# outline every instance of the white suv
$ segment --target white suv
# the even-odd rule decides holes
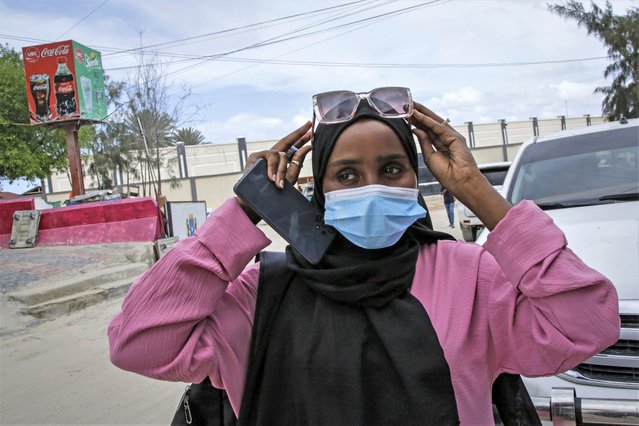
[[[554,424],[639,424],[639,136],[639,118],[619,121],[536,137],[524,143],[514,160],[503,184],[502,194],[514,205],[525,199],[532,200],[549,214],[566,235],[569,247],[589,265],[604,274],[613,282],[619,295],[621,323],[620,340],[614,345],[574,368],[556,376],[524,380],[541,418]],[[484,244],[488,233],[487,229],[478,236],[477,243]],[[580,306],[568,306],[565,308],[578,310]]]
[[[458,208],[459,224],[464,240],[468,242],[472,242],[476,240],[477,236],[484,227],[482,223],[473,212],[460,202],[457,202]],[[511,162],[498,162],[496,163],[488,163],[477,166],[482,173],[496,190],[500,191]]]

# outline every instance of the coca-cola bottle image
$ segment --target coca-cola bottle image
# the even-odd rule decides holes
[[[56,109],[59,116],[63,117],[75,114],[77,107],[75,97],[74,78],[66,63],[66,57],[61,57],[57,59],[58,65],[57,71],[54,77],[56,100]]]
[[[34,101],[35,107],[35,115],[34,120],[39,121],[48,121],[51,117],[49,105],[50,89],[50,79],[48,74],[34,74],[29,77],[31,95]]]

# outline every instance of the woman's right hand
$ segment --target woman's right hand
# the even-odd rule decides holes
[[[306,156],[312,149],[312,145],[307,143],[311,140],[311,130],[312,123],[309,121],[291,133],[279,140],[271,149],[257,152],[251,154],[243,171],[244,175],[261,157],[267,161],[267,168],[268,178],[279,188],[284,188],[284,179],[288,180],[290,183],[295,184],[298,178]],[[251,208],[238,198],[241,207],[251,219],[254,223],[258,223],[261,219]],[[289,159],[287,154],[291,148],[297,149]]]

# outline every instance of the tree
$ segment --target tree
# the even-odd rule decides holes
[[[608,49],[608,55],[613,62],[605,69],[604,74],[606,78],[612,77],[612,85],[595,88],[595,93],[601,93],[605,95],[602,104],[602,112],[610,120],[618,120],[622,116],[629,118],[639,118],[639,8],[635,7],[628,10],[626,15],[614,15],[610,2],[606,1],[605,8],[601,8],[592,2],[592,11],[586,11],[582,3],[578,1],[570,0],[565,5],[561,4],[548,5],[549,10],[563,17],[577,20],[579,26],[584,26],[589,34],[593,34],[602,41]]]
[[[127,83],[123,81],[114,81],[105,75],[105,87],[109,109],[113,111],[108,116],[109,121],[96,126],[97,131],[93,139],[82,147],[85,153],[84,160],[88,166],[87,168],[94,184],[100,189],[110,189],[114,187],[113,175],[116,173],[122,176],[122,184],[128,186],[131,177],[140,178],[136,165],[137,154],[136,135],[132,135],[126,125],[125,120],[128,111],[123,108],[126,104],[121,101],[127,89]]]
[[[191,93],[190,89],[184,87],[178,94],[171,96],[168,91],[167,79],[170,75],[167,64],[163,63],[156,54],[139,50],[136,57],[137,63],[136,71],[125,91],[129,99],[128,106],[128,112],[124,121],[128,133],[137,143],[138,160],[142,171],[143,187],[146,173],[149,177],[149,184],[152,180],[157,182],[157,190],[161,193],[161,172],[163,163],[170,163],[176,160],[174,152],[170,153],[160,148],[171,146],[172,136],[179,124],[189,117],[184,116],[183,105]],[[170,168],[168,168],[172,186],[179,185]]]
[[[189,127],[187,128],[182,128],[173,134],[172,139],[175,142],[181,142],[187,145],[197,145],[203,143],[205,139],[204,135],[199,130]]]
[[[52,169],[63,170],[68,169],[65,138],[63,132],[42,125],[36,126],[29,125],[29,113],[24,71],[20,54],[7,46],[0,45],[0,176],[12,180],[20,178],[34,179],[48,176]]]

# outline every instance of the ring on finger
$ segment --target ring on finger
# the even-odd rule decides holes
[[[290,163],[295,165],[300,169],[302,169],[303,166],[302,165],[298,160],[291,160]]]
[[[448,118],[445,119],[439,124],[443,125],[447,125],[450,121],[450,119]]]
[[[286,153],[286,154],[289,159],[300,149],[294,146],[291,146]]]

